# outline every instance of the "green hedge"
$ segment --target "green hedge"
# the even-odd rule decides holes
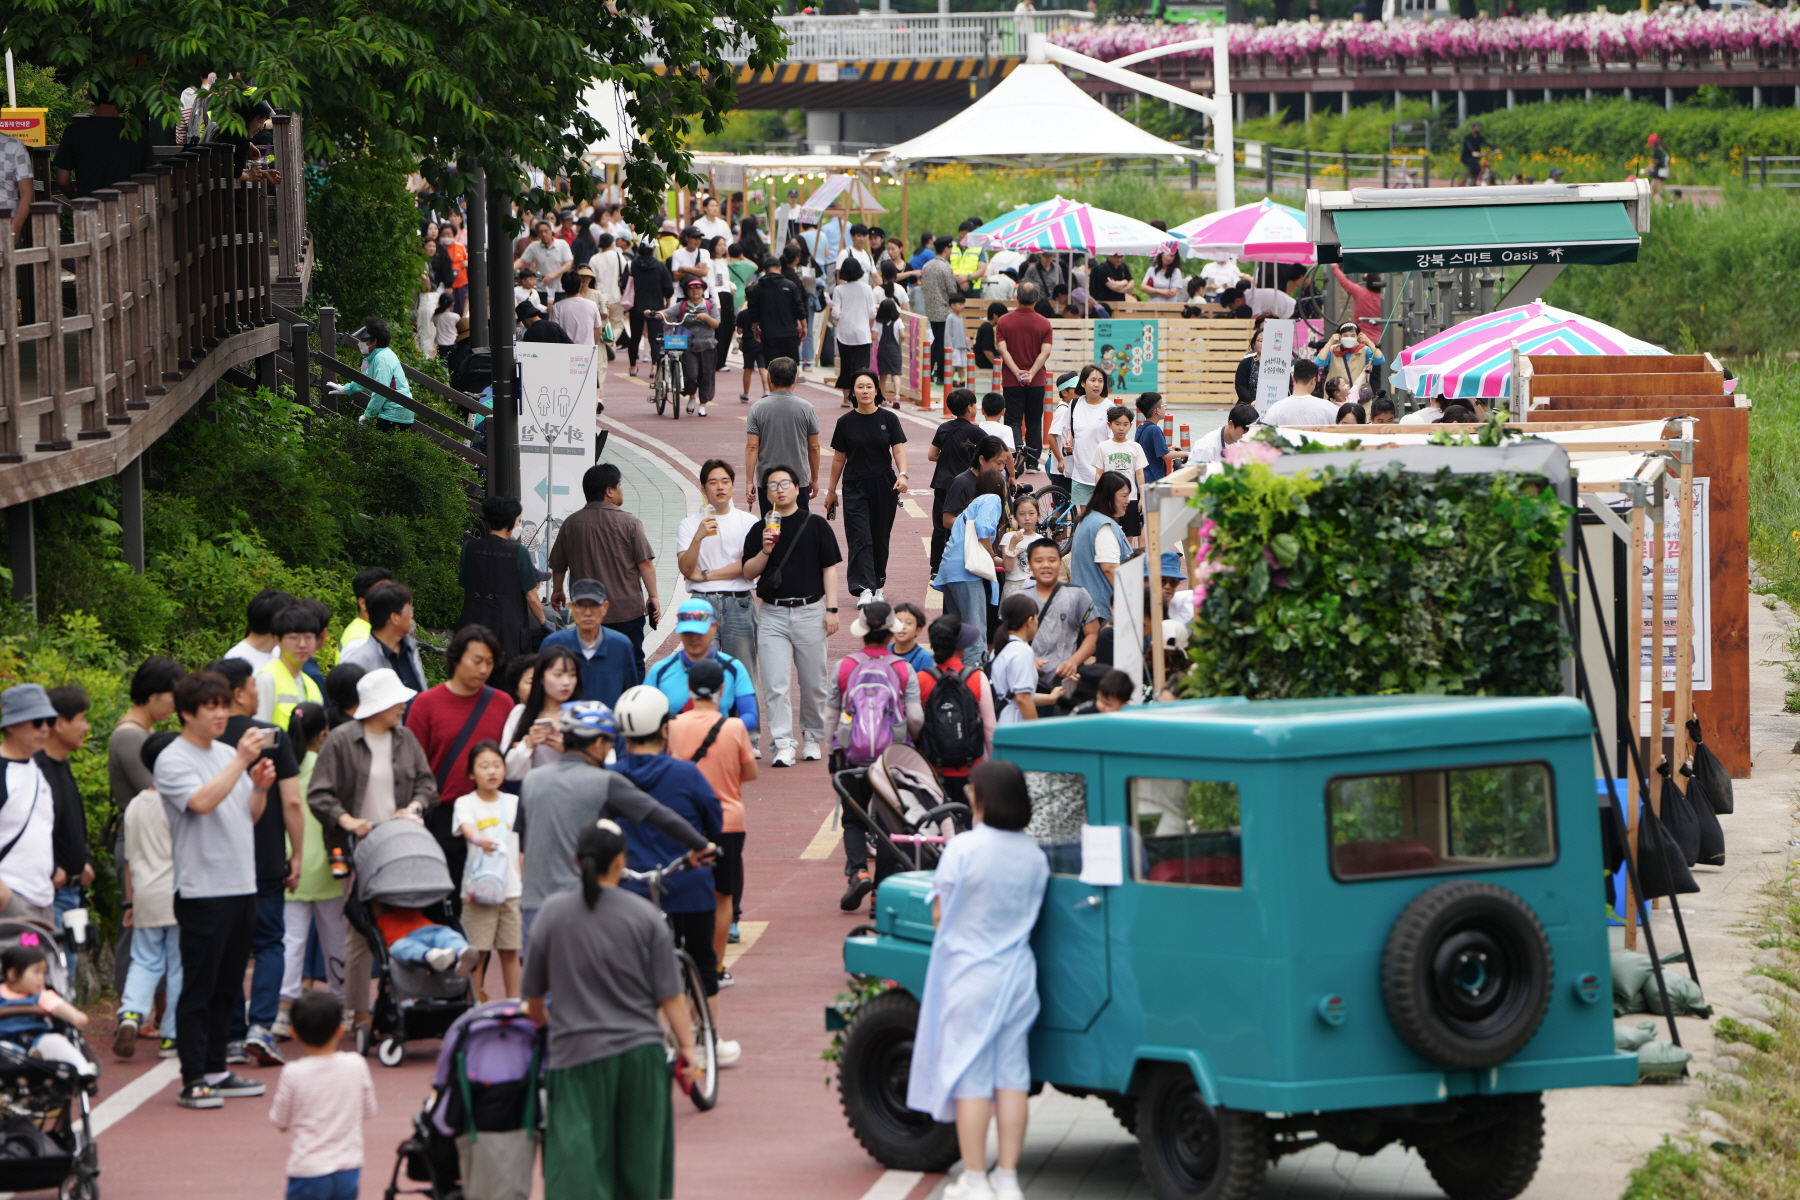
[[[1397,693],[1544,695],[1560,693],[1563,639],[1552,585],[1569,511],[1554,496],[1515,474],[1422,476],[1388,469],[1342,473],[1333,468],[1288,477],[1256,461],[1203,483],[1195,502],[1207,518],[1201,527],[1203,561],[1215,567],[1193,628],[1183,695],[1290,698]]]
[[[312,298],[318,305],[334,307],[339,313],[339,330],[348,333],[366,316],[380,316],[392,324],[398,337],[411,326],[424,261],[415,199],[406,187],[406,168],[364,155],[308,169],[308,224],[314,240],[316,264],[312,279]]]

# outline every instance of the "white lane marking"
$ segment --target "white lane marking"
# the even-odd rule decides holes
[[[885,1171],[863,1195],[860,1200],[904,1200],[924,1177],[922,1173],[889,1169]]]
[[[835,805],[824,819],[819,829],[808,845],[799,856],[802,860],[822,860],[831,856],[841,840],[841,828],[838,823],[839,815],[838,809]]]
[[[602,415],[599,419],[607,428],[629,435],[626,442],[675,485],[677,491],[683,498],[687,515],[694,515],[700,508],[700,496],[692,480],[684,476],[660,455],[666,455],[698,476],[698,465],[675,448],[641,433],[617,420]],[[643,651],[647,662],[656,656],[673,633],[678,620],[677,611],[686,594],[685,581],[677,580],[675,595],[664,602],[661,611],[661,623],[645,632]]]
[[[93,1134],[96,1138],[127,1117],[152,1098],[180,1079],[180,1064],[178,1059],[166,1059],[103,1101],[93,1110],[90,1119]]]
[[[735,944],[729,944],[724,956],[723,965],[726,969],[730,968],[746,953],[753,947],[769,925],[769,921],[741,921],[739,925],[740,941]]]
[[[669,460],[687,470],[697,479],[700,465],[674,447],[631,426],[616,418],[602,414],[599,418],[602,424],[625,434],[630,438],[666,456]],[[683,478],[670,470],[671,476],[680,480],[681,487],[692,492],[696,486],[692,479]]]
[[[928,513],[922,509],[917,503],[908,496],[901,500],[901,507],[911,518],[928,519]]]

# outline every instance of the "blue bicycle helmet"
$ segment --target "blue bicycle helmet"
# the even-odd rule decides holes
[[[618,726],[612,709],[603,702],[584,700],[567,702],[562,705],[559,720],[559,729],[566,741],[573,740],[584,743],[603,737],[617,740]]]

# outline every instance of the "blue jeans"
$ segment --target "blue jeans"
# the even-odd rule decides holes
[[[79,885],[58,887],[55,891],[53,902],[56,929],[60,930],[64,929],[63,914],[74,908],[82,907],[82,890]],[[71,945],[68,957],[68,967],[71,990],[77,977],[81,947]]]
[[[756,619],[755,600],[752,592],[715,591],[692,593],[710,604],[714,610],[716,639],[721,650],[740,661],[750,673],[753,687],[757,680]]]
[[[957,616],[965,623],[975,627],[981,633],[982,641],[964,656],[965,665],[985,669],[987,651],[989,583],[980,580],[945,582],[939,585],[945,614]]]
[[[436,949],[448,949],[459,953],[468,947],[468,942],[461,934],[446,926],[430,925],[416,930],[399,939],[388,948],[392,960],[410,965],[425,966],[427,952]]]
[[[289,1177],[285,1200],[356,1200],[360,1181],[360,1169],[348,1169],[325,1175],[308,1177]]]
[[[148,1016],[153,1009],[155,992],[159,981],[166,981],[166,1012],[169,1016],[159,1034],[171,1037],[175,1028],[173,1017],[179,1002],[183,976],[182,962],[179,949],[179,924],[134,928],[131,944],[130,964],[119,1011]]]
[[[284,968],[285,911],[283,883],[278,881],[259,883],[255,899],[255,922],[252,944],[252,978],[247,1009],[234,1003],[228,1037],[232,1041],[244,1040],[251,1026],[267,1028],[277,1019]]]

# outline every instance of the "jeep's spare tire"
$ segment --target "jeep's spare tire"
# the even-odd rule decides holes
[[[1398,917],[1389,935],[1382,962],[1382,990],[1390,1020],[1404,1041],[1423,1057],[1447,1067],[1465,1069],[1497,1065],[1521,1050],[1536,1032],[1547,1010],[1553,976],[1552,952],[1540,921],[1527,903],[1512,891],[1489,883],[1464,880],[1442,883],[1417,896]]]

